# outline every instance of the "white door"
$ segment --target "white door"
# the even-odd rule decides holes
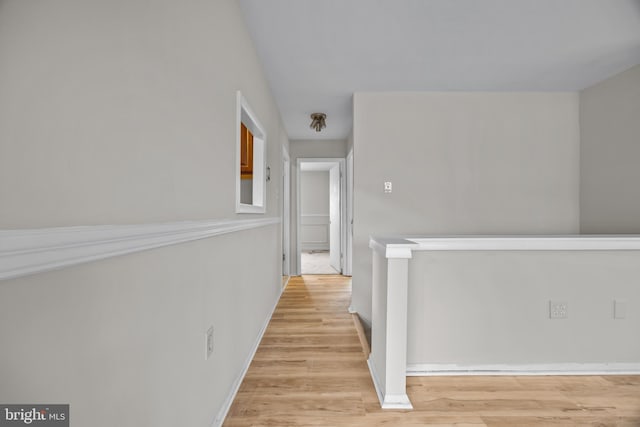
[[[351,150],[348,155],[346,161],[346,220],[346,249],[344,255],[344,263],[343,274],[350,276],[352,273],[352,258],[353,250],[352,252],[353,238],[353,150]]]
[[[340,178],[340,168],[338,164],[330,169],[330,208],[329,206],[330,214],[330,242],[330,265],[336,270],[341,273],[342,272],[341,259],[341,237],[340,220],[341,222],[340,189],[341,185]]]
[[[283,146],[282,179],[283,177],[282,196],[283,203],[282,210],[282,249],[283,253],[282,260],[282,276],[290,276],[290,235],[289,231],[290,223],[290,161],[289,154]]]

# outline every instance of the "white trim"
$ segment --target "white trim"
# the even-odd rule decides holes
[[[291,182],[290,176],[291,168],[290,157],[287,148],[282,144],[282,163],[283,169],[282,174],[283,184],[282,207],[283,211],[281,216],[282,220],[282,228],[283,250],[284,258],[282,275],[291,276],[290,246],[291,242],[290,235],[291,221],[290,217],[291,205],[291,192],[290,188]]]
[[[381,238],[371,237],[369,243],[369,247],[383,255],[386,258],[397,258],[412,259],[412,250],[418,250],[419,244],[409,239],[397,238]]]
[[[340,192],[340,266],[340,274],[344,274],[345,270],[347,253],[347,202],[346,163],[346,158],[343,158],[340,162],[339,168]]]
[[[345,207],[346,211],[345,218],[345,243],[344,262],[343,275],[352,276],[353,254],[353,150],[352,148],[346,156],[345,169],[345,200],[346,198]]]
[[[534,376],[551,375],[640,375],[640,363],[553,363],[555,364],[499,365],[467,365],[445,364],[408,364],[407,369],[407,376],[451,376],[484,375]]]
[[[408,394],[391,395],[387,394],[384,401],[381,405],[381,409],[397,409],[412,410],[413,407],[407,395]]]
[[[240,91],[236,91],[236,157],[235,161],[236,213],[241,213],[264,214],[266,211],[266,180],[267,136],[266,132],[245,98]],[[243,113],[247,119],[245,125],[254,133],[253,174],[253,185],[252,204],[247,204],[241,203],[241,169],[240,165],[241,155],[241,141],[240,130]]]
[[[346,220],[345,219],[346,214],[345,199],[345,181],[344,177],[345,163],[345,158],[301,158],[296,158],[296,171],[295,175],[296,191],[296,244],[295,275],[301,275],[301,254],[302,250],[301,233],[301,194],[300,175],[303,163],[330,163],[334,166],[339,165],[341,175],[340,182],[340,200],[341,248],[342,254],[344,254],[345,242],[346,235],[344,232]],[[344,263],[341,264],[341,274],[344,267]]]
[[[0,230],[0,280],[14,278],[107,258],[215,236],[279,223],[281,218],[262,218],[245,220],[214,220],[132,225],[106,225],[14,230]]]
[[[511,250],[526,251],[549,250],[569,250],[573,251],[592,250],[640,250],[640,235],[577,235],[505,236],[441,236],[407,237],[404,238],[418,244],[415,250],[424,251],[457,250]]]
[[[384,395],[381,386],[378,376],[371,358],[371,356],[367,359],[367,363],[374,386],[378,398],[382,409],[403,409],[410,410],[414,408],[406,394],[400,395]]]
[[[374,364],[370,355],[368,359],[367,358],[367,363],[375,390],[380,403],[384,402],[382,387],[379,380],[376,369],[375,370]]]
[[[287,282],[282,288],[279,296],[276,300],[270,313],[267,317],[254,343],[249,355],[245,361],[241,372],[236,379],[233,384],[230,391],[221,408],[211,424],[211,427],[218,427],[222,426],[228,413],[253,359],[261,341],[273,315],[282,295],[284,292],[288,283],[288,279]]]

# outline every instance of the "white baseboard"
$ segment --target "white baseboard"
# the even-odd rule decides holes
[[[370,356],[367,360],[367,362],[376,393],[378,397],[382,409],[406,409],[411,410],[413,407],[406,393],[401,395],[392,395],[384,394],[373,362]]]
[[[506,375],[512,376],[560,375],[640,375],[640,363],[559,363],[555,364],[520,364],[514,365],[506,364],[484,365],[429,364],[407,364],[407,376],[452,376],[491,375],[495,376]]]
[[[271,311],[263,325],[251,350],[249,355],[244,364],[242,370],[234,382],[227,397],[215,418],[211,423],[211,427],[219,427],[223,424],[245,376],[256,353],[260,343],[276,308],[280,300],[282,294],[288,285],[288,281],[282,288],[280,295],[276,300]]]
[[[374,386],[377,395],[380,403],[382,404],[383,400],[384,400],[383,395],[383,394],[377,373],[370,355],[368,359],[367,358],[367,363],[370,373]]]

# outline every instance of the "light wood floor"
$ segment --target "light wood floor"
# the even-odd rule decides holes
[[[411,411],[384,411],[380,408],[351,315],[347,311],[350,298],[350,279],[339,276],[305,276],[291,278],[227,417],[224,426],[396,426],[415,425],[515,427],[532,426],[640,426],[640,376],[468,377],[407,377],[409,396],[415,409]]]

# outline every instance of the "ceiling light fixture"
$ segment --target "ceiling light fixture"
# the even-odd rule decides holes
[[[310,125],[310,128],[312,128],[316,130],[316,132],[320,132],[322,129],[326,127],[326,121],[325,123],[326,115],[327,114],[321,113],[312,113],[310,117],[311,117],[312,121]]]

